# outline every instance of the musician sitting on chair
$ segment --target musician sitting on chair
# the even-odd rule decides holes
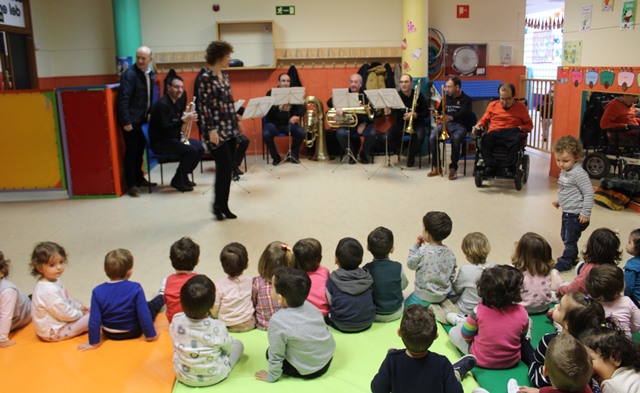
[[[467,127],[471,111],[472,99],[461,90],[461,80],[455,76],[449,78],[446,82],[445,87],[446,91],[445,104],[445,112],[442,116],[442,122],[445,122],[448,135],[451,142],[451,162],[449,166],[449,179],[453,180],[457,179],[457,171],[461,148],[461,143],[468,132]],[[442,169],[437,167],[443,163],[438,163],[438,139],[442,133],[443,128],[442,123],[437,126],[436,131],[431,133],[430,138],[430,148],[431,152],[433,169],[428,174],[429,177],[435,176],[441,173]],[[437,112],[442,113],[442,104]]]
[[[482,138],[481,145],[481,153],[486,167],[480,175],[487,176],[493,176],[497,174],[507,177],[514,177],[518,156],[518,151],[521,141],[521,133],[531,131],[533,127],[532,120],[525,105],[515,99],[515,86],[510,83],[504,83],[499,86],[499,101],[490,102],[483,116],[473,128],[476,133],[482,131],[489,125],[488,129]],[[501,142],[507,149],[507,156],[498,174],[497,167],[497,162],[493,154],[493,149],[497,142]]]
[[[408,109],[395,109],[385,108],[385,115],[395,114],[396,123],[387,130],[386,135],[389,149],[395,149],[400,147],[403,136],[403,130],[410,117],[413,116],[412,126],[414,131],[411,135],[410,146],[407,159],[407,167],[413,167],[415,164],[415,156],[420,152],[425,136],[426,129],[424,119],[429,116],[429,108],[428,103],[423,94],[419,92],[416,108],[411,112],[415,92],[412,88],[412,77],[408,74],[403,74],[400,79],[400,84],[401,90],[399,94],[403,102]]]
[[[299,163],[299,151],[305,136],[305,132],[300,125],[300,117],[302,116],[304,109],[302,105],[295,105],[283,104],[285,105],[272,106],[266,116],[266,120],[263,127],[263,140],[269,151],[273,161],[273,165],[277,165],[281,162],[281,158],[275,146],[274,137],[280,133],[291,134],[292,139],[291,150],[291,163]],[[278,88],[289,88],[291,80],[288,74],[283,73],[278,76]],[[269,90],[266,95],[271,96],[271,90]]]
[[[365,164],[369,163],[368,157],[374,144],[375,140],[376,131],[372,122],[367,114],[357,114],[358,123],[356,127],[339,127],[336,132],[336,137],[341,147],[343,153],[346,153],[348,145],[355,156],[360,149],[360,135],[364,135],[364,141],[359,158],[361,163]],[[358,93],[362,97],[361,105],[368,105],[368,100],[361,89],[363,84],[361,75],[355,73],[349,76],[349,93]],[[339,117],[343,115],[342,108],[336,108],[336,115]],[[327,101],[328,108],[334,108],[332,98]],[[349,164],[355,164],[354,160],[350,157]],[[350,134],[351,141],[347,141]]]
[[[635,134],[636,140],[640,144],[640,121],[638,118],[639,113],[634,104],[636,96],[628,94],[624,94],[615,98],[606,105],[600,122],[600,126],[603,130],[612,129],[623,129],[628,130],[629,134]]]
[[[175,175],[171,181],[171,186],[182,192],[192,191],[195,184],[189,180],[188,176],[197,166],[204,152],[202,144],[199,140],[189,138],[187,144],[181,140],[181,131],[184,124],[198,120],[196,111],[184,113],[186,104],[184,97],[184,84],[182,78],[170,72],[165,79],[165,95],[152,106],[150,111],[149,134],[151,149],[158,153],[176,155],[180,156],[180,162]]]

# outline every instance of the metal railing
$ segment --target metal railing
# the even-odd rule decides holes
[[[547,152],[550,152],[553,129],[553,107],[555,86],[556,80],[536,79],[521,77],[519,92],[525,92],[524,97],[526,98],[528,110],[533,122],[533,129],[528,138],[527,143],[529,147]]]

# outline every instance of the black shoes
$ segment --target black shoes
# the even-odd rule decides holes
[[[231,212],[227,206],[223,207],[220,207],[216,205],[213,205],[213,214],[216,216],[217,220],[223,221],[226,218],[233,219],[237,218],[237,216]]]
[[[495,176],[496,174],[496,168],[494,167],[487,167],[479,173],[482,176]]]
[[[356,163],[356,160],[354,159],[350,156],[349,159],[349,164],[351,164],[352,165]]]
[[[281,162],[281,158],[278,156],[277,158],[273,158],[272,163],[275,167],[276,166]]]
[[[143,178],[140,182],[139,187],[153,187],[157,186],[157,183],[153,182],[149,182],[146,178]]]
[[[131,186],[128,191],[128,195],[132,197],[139,197],[139,191],[138,187],[134,186]]]
[[[415,157],[412,157],[407,159],[407,167],[411,168],[414,167],[415,163]]]
[[[171,180],[171,181],[170,185],[177,190],[183,192],[188,192],[193,191],[193,187],[190,185],[185,183],[179,179],[175,177]]]
[[[368,164],[369,162],[367,155],[365,153],[361,152],[359,158],[360,156],[360,162],[363,164]]]

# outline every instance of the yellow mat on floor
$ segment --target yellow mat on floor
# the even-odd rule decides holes
[[[37,338],[32,323],[9,337],[18,344],[0,350],[0,364],[2,392],[137,392],[171,392],[175,379],[172,364],[172,348],[166,316],[162,312],[156,319],[155,326],[160,335],[156,342],[146,342],[143,338],[124,341],[106,341],[97,349],[81,352],[76,349],[78,345],[88,341],[87,334],[62,342],[46,343]]]
[[[231,334],[234,338],[243,342],[245,349],[244,354],[227,379],[216,385],[205,388],[191,388],[179,382],[175,384],[174,393],[215,392],[268,392],[293,393],[370,392],[370,383],[384,359],[389,348],[403,348],[403,344],[397,333],[400,320],[388,324],[376,323],[367,331],[355,334],[345,334],[332,330],[337,346],[332,363],[327,373],[318,379],[308,381],[285,376],[275,383],[269,383],[255,380],[254,373],[268,367],[265,355],[268,345],[267,332],[256,330],[246,333]],[[433,351],[446,356],[454,363],[460,356],[457,350],[449,340],[446,331],[438,324],[439,337],[431,347]],[[466,393],[470,393],[478,385],[472,377],[468,376],[463,380],[463,386]]]

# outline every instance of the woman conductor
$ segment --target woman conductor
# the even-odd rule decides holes
[[[197,92],[200,105],[196,105],[201,122],[201,132],[208,143],[216,165],[216,171],[214,191],[213,213],[219,221],[225,218],[233,219],[237,217],[229,210],[228,203],[230,187],[234,165],[235,145],[235,138],[240,135],[240,126],[235,109],[228,75],[222,69],[228,67],[233,49],[229,43],[222,41],[214,41],[206,48],[206,60],[208,64],[197,85]]]

